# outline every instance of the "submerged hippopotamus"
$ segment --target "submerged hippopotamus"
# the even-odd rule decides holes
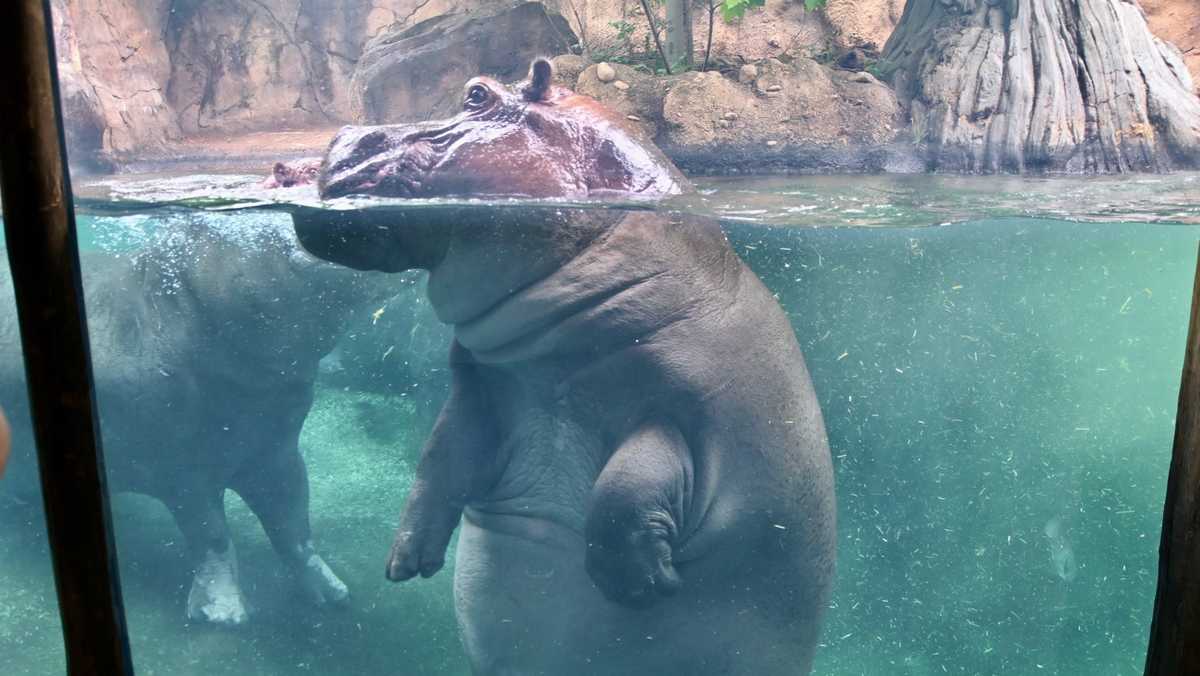
[[[304,596],[319,604],[345,602],[349,591],[315,550],[310,536],[308,478],[297,440],[312,402],[319,360],[332,349],[353,312],[395,292],[387,276],[358,273],[314,258],[301,249],[287,221],[262,222],[262,215],[158,223],[151,241],[132,255],[86,252],[81,257],[92,362],[108,476],[112,490],[148,494],[165,504],[185,538],[193,570],[186,614],[196,621],[238,625],[248,618],[234,548],[225,519],[224,491],[233,489],[253,511]],[[20,419],[26,415],[16,315],[0,312],[0,345],[10,346],[0,370],[0,401]],[[23,457],[4,482],[7,491],[36,484],[31,457]],[[11,303],[13,294],[6,266],[0,271],[0,297]],[[18,447],[32,448],[29,431],[19,430]]]
[[[466,649],[476,674],[692,674],[794,675],[809,672],[834,573],[835,509],[831,464],[823,422],[802,354],[786,317],[772,295],[732,250],[717,222],[679,212],[568,207],[564,202],[501,208],[458,203],[441,210],[397,208],[298,214],[295,222],[302,245],[320,257],[365,270],[428,269],[428,295],[439,318],[454,327],[451,391],[425,447],[385,569],[395,582],[438,572],[452,533],[461,522],[455,570],[455,605]],[[484,77],[467,83],[462,113],[449,120],[421,124],[343,128],[332,142],[318,181],[323,198],[354,194],[411,197],[492,195],[582,199],[599,197],[660,198],[690,190],[688,182],[663,156],[596,101],[551,84],[551,65],[538,59],[528,81],[512,89]]]

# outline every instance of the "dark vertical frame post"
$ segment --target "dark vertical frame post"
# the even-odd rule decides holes
[[[1145,676],[1179,676],[1200,674],[1200,258],[1198,258],[1179,399],[1171,463],[1168,478],[1159,555],[1159,575],[1145,671]]]
[[[0,132],[0,175],[5,231],[17,305],[50,544],[69,674],[110,676],[132,674],[98,434],[71,193],[66,168],[48,0],[3,0],[0,4]]]

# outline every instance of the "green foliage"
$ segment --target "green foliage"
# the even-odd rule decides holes
[[[722,17],[726,22],[732,22],[736,20],[740,20],[748,9],[758,7],[763,7],[765,4],[765,0],[724,0],[720,5]],[[814,11],[825,7],[827,0],[803,0],[804,8],[808,11]]]
[[[743,17],[747,9],[754,7],[761,7],[765,5],[765,0],[725,0],[720,6],[722,17],[726,22],[732,22]],[[805,0],[806,4],[811,0]]]
[[[628,21],[624,20],[614,21],[609,22],[610,26],[617,30],[617,40],[622,42],[627,41],[630,36],[635,30],[635,25]]]
[[[590,46],[590,60],[597,62],[603,61],[626,64],[633,64],[639,61],[638,56],[630,43],[630,38],[636,29],[635,24],[625,20],[607,22],[609,26],[616,30],[616,35],[611,40],[597,41]]]

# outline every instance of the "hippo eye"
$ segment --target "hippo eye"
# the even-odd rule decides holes
[[[464,105],[469,108],[479,108],[486,104],[490,98],[490,91],[482,85],[477,84],[470,87],[467,93]]]

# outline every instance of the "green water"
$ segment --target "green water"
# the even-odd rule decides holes
[[[1123,191],[1120,183],[972,179],[765,179],[707,183],[702,207],[723,215],[734,246],[774,293],[793,320],[820,398],[835,460],[839,508],[839,575],[814,674],[1141,674],[1155,584],[1160,519],[1200,223],[1195,177],[1180,175]],[[121,494],[112,501],[131,640],[139,674],[468,674],[454,625],[450,568],[429,579],[394,586],[383,579],[383,564],[420,444],[432,422],[427,403],[322,381],[300,442],[311,478],[313,529],[319,549],[353,592],[351,607],[326,613],[293,601],[259,524],[232,494],[227,503],[253,622],[234,631],[201,627],[183,620],[190,578],[180,537],[165,509],[146,498]],[[62,664],[44,534],[35,508],[6,498],[0,520],[0,650],[7,674],[62,673]],[[84,246],[113,247],[111,221],[82,220]],[[1056,542],[1068,546],[1075,566],[1066,576],[1050,559]],[[153,228],[155,216],[124,220],[127,227]],[[1044,532],[1056,518],[1060,541]]]

